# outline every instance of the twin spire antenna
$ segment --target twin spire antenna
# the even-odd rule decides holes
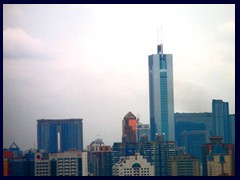
[[[162,37],[162,25],[161,28],[161,45],[159,42],[159,27],[157,30],[157,53],[160,54],[161,53],[162,58],[163,56],[163,50]]]
[[[159,39],[159,27],[157,30],[157,44],[160,44]],[[161,27],[161,45],[162,43],[162,25]]]

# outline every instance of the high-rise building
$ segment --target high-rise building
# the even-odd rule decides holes
[[[230,130],[230,143],[235,144],[235,114],[230,114],[229,116]]]
[[[203,144],[202,147],[202,166],[203,176],[235,176],[235,144],[232,144],[222,143],[223,137],[217,136],[213,136],[208,139],[210,139],[210,143]]]
[[[198,158],[195,158],[195,157],[188,154],[183,154],[174,156],[168,158],[168,176],[200,176],[200,163]]]
[[[42,120],[37,120],[38,124],[37,125],[37,137],[38,149],[42,150],[46,150],[44,151],[50,153],[62,152],[67,151],[72,149],[79,150],[83,150],[83,130],[82,119],[56,119],[58,120],[52,119],[40,119]]]
[[[174,113],[175,127],[175,139],[177,142],[178,146],[183,146],[183,143],[181,135],[183,131],[207,131],[207,134],[210,135],[212,134],[212,113],[209,113],[206,112],[202,113]],[[207,140],[208,141],[204,143],[206,143],[209,141]]]
[[[141,123],[138,122],[137,127],[137,142],[140,142],[141,138],[141,137],[145,136],[147,139],[148,142],[150,139],[150,129],[149,124],[145,124]]]
[[[155,176],[167,176],[167,159],[170,157],[176,156],[177,152],[177,145],[175,141],[165,141],[165,139],[163,135],[157,135],[155,139],[157,140],[154,142],[145,142],[141,143],[141,149],[140,153],[147,161],[151,163],[154,167]]]
[[[105,146],[102,140],[102,139],[99,138],[94,141],[88,146],[89,164],[89,175],[92,176],[112,176],[112,152],[110,146]]]
[[[91,152],[92,161],[93,169],[93,176],[112,176],[112,153],[110,149],[110,146],[101,146],[99,151],[95,151]]]
[[[221,100],[212,100],[212,113],[213,131],[213,136],[222,136],[223,138],[223,142],[226,143],[230,143],[230,131],[229,114],[229,106],[228,102],[225,102]]]
[[[182,134],[182,139],[183,143],[182,147],[184,147],[187,153],[188,153],[200,159],[201,161],[202,157],[202,153],[201,149],[202,145],[206,143],[207,142],[209,137],[208,131],[204,131],[200,130],[201,131],[183,131]]]
[[[157,46],[157,54],[149,55],[148,58],[149,78],[149,82],[150,116],[151,142],[155,140],[155,135],[158,134],[160,135],[165,134],[166,140],[175,140],[174,119],[174,106],[173,83],[173,73],[172,54],[163,54],[163,44]]]
[[[127,143],[132,143],[136,142],[136,137],[137,123],[137,119],[135,115],[131,112],[128,112],[125,116],[122,122],[122,142]]]
[[[125,156],[121,157],[119,161],[112,167],[113,175],[114,176],[154,176],[154,166],[152,165],[138,153],[134,154],[136,155],[130,156]]]

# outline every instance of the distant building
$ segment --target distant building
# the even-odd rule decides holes
[[[131,112],[128,112],[125,116],[122,122],[122,142],[127,143],[135,143],[136,141],[137,133],[136,135],[137,125],[137,119],[135,115]]]
[[[45,152],[52,153],[62,152],[67,151],[72,149],[79,150],[83,150],[83,130],[82,119],[57,119],[59,120],[51,119],[40,119],[42,120],[37,120],[37,133],[38,149],[41,150],[45,150]]]
[[[6,176],[34,176],[34,159],[31,153],[27,153],[23,154],[22,152],[15,142],[9,147],[10,148],[4,150],[3,153],[3,171],[4,171],[3,175]]]
[[[175,141],[165,141],[165,136],[163,135],[156,135],[155,139],[156,141],[155,142],[149,141],[145,141],[145,140],[138,143],[120,143],[115,142],[112,147],[112,152],[113,158],[112,164],[113,166],[119,161],[121,157],[133,156],[137,153],[139,153],[145,159],[153,166],[154,166],[154,175],[157,176],[167,176],[167,161],[168,157],[175,156],[176,156],[178,147]]]
[[[178,147],[175,141],[165,141],[165,139],[164,135],[156,135],[155,139],[157,140],[154,142],[145,142],[140,144],[141,149],[140,154],[143,155],[144,158],[153,165],[155,170],[154,169],[155,176],[167,176],[167,160],[169,157],[176,156]]]
[[[112,176],[112,155],[110,150],[110,146],[101,146],[100,151],[95,151],[91,152],[92,156],[93,172],[93,176]]]
[[[35,176],[87,176],[88,174],[87,156],[87,152],[84,152],[75,150],[73,151],[67,151],[63,153],[54,153],[36,152],[35,155]]]
[[[129,143],[114,142],[113,146],[112,147],[112,165],[116,164],[119,160],[121,156],[130,156],[134,155],[139,152],[140,152],[140,143],[135,142]]]
[[[88,158],[89,166],[89,175],[92,176],[112,176],[112,152],[110,146],[105,146],[102,140],[102,139],[99,138],[94,141],[88,146],[88,150],[89,160]]]
[[[50,166],[49,158],[49,154],[44,152],[36,152],[35,155],[35,176],[49,176],[51,175]]]
[[[174,119],[174,110],[173,75],[173,71],[172,54],[163,54],[163,45],[161,44],[157,46],[157,54],[148,55],[149,84],[149,89],[150,111],[150,121],[151,137],[151,141],[155,141],[155,134],[161,134],[165,133],[167,141],[171,140],[175,140]]]
[[[225,102],[221,100],[212,100],[212,113],[213,131],[213,136],[222,136],[223,138],[223,142],[226,143],[230,143],[230,130],[229,113],[229,106],[228,102]]]
[[[212,113],[208,113],[204,112],[206,113],[176,113],[174,114],[175,122],[175,136],[177,143],[179,147],[185,146],[185,143],[182,134],[183,132],[198,131],[208,131],[205,133],[210,136],[212,132]],[[208,138],[207,140],[203,143],[207,143],[208,142]]]
[[[200,176],[200,163],[199,159],[187,154],[181,154],[183,155],[178,155],[169,157],[167,161],[168,161],[168,176]]]
[[[219,136],[214,136],[210,137],[210,143],[203,144],[202,149],[203,156],[202,163],[203,176],[235,176],[235,144],[230,144],[222,143],[223,138]]]
[[[186,151],[188,153],[200,159],[201,161],[202,157],[202,152],[201,148],[203,144],[204,144],[209,141],[208,140],[209,136],[208,131],[201,130],[195,131],[183,131],[182,134],[182,138],[183,144],[182,144]]]
[[[138,122],[137,127],[137,142],[140,142],[141,141],[141,137],[146,137],[146,140],[149,141],[150,139],[150,129],[149,124],[143,124]]]
[[[51,172],[51,176],[88,176],[87,152],[75,151],[67,151],[63,153],[50,153],[49,156],[50,166]]]
[[[121,157],[119,161],[112,167],[113,175],[114,176],[154,176],[154,166],[153,166],[145,159],[138,153],[137,154],[133,156],[129,156]]]
[[[230,143],[235,144],[235,114],[233,114],[229,115],[230,130]]]

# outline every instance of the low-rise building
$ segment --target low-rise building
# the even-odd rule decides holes
[[[112,169],[113,175],[114,176],[154,176],[154,166],[152,165],[138,153],[137,153],[133,156],[129,156],[121,157],[118,163],[115,164]]]

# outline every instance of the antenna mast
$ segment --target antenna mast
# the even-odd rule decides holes
[[[160,56],[163,57],[163,50],[162,37],[162,25],[161,27],[161,44],[159,44],[159,29],[158,27],[157,35],[157,39],[158,43],[157,48],[157,53],[162,55]]]

